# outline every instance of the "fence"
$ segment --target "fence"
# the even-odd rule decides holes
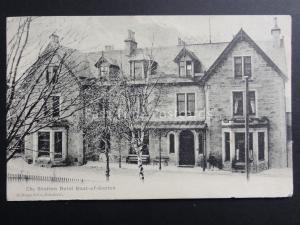
[[[87,180],[75,178],[62,177],[50,176],[28,175],[30,174],[14,174],[8,173],[7,176],[7,180],[10,181],[38,181],[62,182],[83,182]]]

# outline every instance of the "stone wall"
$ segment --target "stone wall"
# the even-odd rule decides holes
[[[265,116],[270,120],[269,135],[269,153],[270,167],[282,167],[286,166],[286,136],[285,113],[284,80],[277,73],[262,57],[255,49],[246,42],[238,42],[227,57],[210,77],[205,86],[207,103],[208,143],[208,152],[221,152],[222,146],[221,123],[222,119],[232,119],[232,91],[245,91],[245,81],[240,79],[234,79],[233,56],[251,56],[252,66],[252,79],[249,83],[249,90],[256,90],[256,99],[257,103],[256,110],[256,117],[261,117]]]

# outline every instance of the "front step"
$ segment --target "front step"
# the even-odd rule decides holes
[[[54,167],[67,166],[67,162],[62,160],[58,160],[50,161],[52,160],[48,157],[40,157],[35,160],[35,165],[37,165],[43,167]]]
[[[245,163],[241,162],[239,162],[235,163],[232,167],[232,171],[235,172],[240,172],[244,173],[245,171]]]
[[[187,168],[192,168],[196,166],[194,165],[178,165],[178,167]]]

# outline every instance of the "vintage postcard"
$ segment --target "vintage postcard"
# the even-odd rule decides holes
[[[7,69],[6,121],[7,127],[7,201],[96,199],[145,199],[202,198],[289,197],[293,195],[291,113],[291,17],[283,15],[271,16],[92,16],[60,17],[7,17]]]

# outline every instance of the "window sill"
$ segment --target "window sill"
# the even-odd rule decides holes
[[[195,118],[197,116],[193,115],[195,116],[190,116],[184,115],[186,116],[176,116],[176,117],[189,118]]]

